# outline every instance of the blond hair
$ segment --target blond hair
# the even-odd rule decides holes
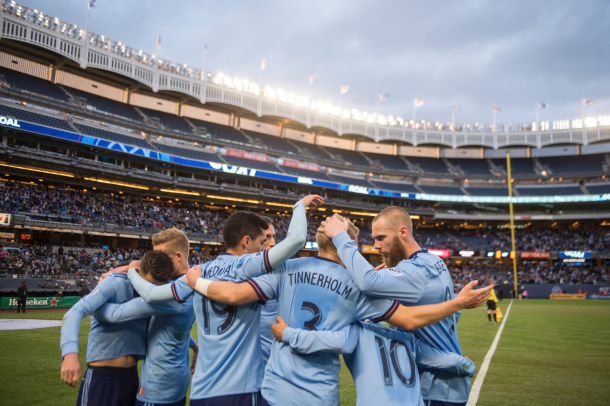
[[[318,232],[316,235],[316,241],[318,245],[318,251],[326,253],[335,253],[337,252],[336,248],[332,242],[327,236],[322,233]],[[352,221],[338,214],[334,214],[342,223],[345,218],[349,225],[347,232],[350,238],[357,244],[358,242],[357,237],[360,231],[358,227],[354,225]]]
[[[169,255],[173,255],[177,252],[181,252],[185,258],[188,257],[189,247],[189,241],[186,235],[183,231],[173,227],[174,228],[167,229],[153,235],[152,239],[153,247],[156,246],[166,244],[167,246],[167,251],[172,253]]]
[[[413,224],[410,215],[404,209],[395,206],[391,206],[384,209],[373,219],[373,224],[381,219],[386,219],[385,226],[396,231],[401,227],[406,226],[409,236],[412,237],[413,235]]]

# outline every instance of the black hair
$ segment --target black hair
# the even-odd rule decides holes
[[[167,282],[171,277],[174,270],[174,266],[171,257],[163,251],[149,251],[141,258],[139,269],[143,275],[151,274],[154,279],[158,282],[163,283]]]
[[[268,221],[255,213],[243,211],[236,211],[227,219],[223,227],[223,236],[226,248],[228,249],[237,247],[245,236],[255,239],[264,233],[269,227]]]

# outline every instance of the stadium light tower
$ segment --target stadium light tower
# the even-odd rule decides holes
[[[454,132],[455,130],[455,112],[459,110],[459,107],[457,106],[453,106],[452,109],[452,126],[451,131]]]

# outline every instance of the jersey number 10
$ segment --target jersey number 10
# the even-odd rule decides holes
[[[415,361],[407,346],[403,343],[397,340],[390,340],[390,353],[389,357],[386,347],[386,340],[379,336],[375,336],[375,341],[379,351],[381,360],[384,384],[387,386],[393,386],[393,380],[392,373],[390,369],[390,364],[398,379],[405,387],[413,387],[415,383],[415,372],[416,370]],[[398,351],[401,346],[405,349],[409,362],[410,376],[407,378],[402,370],[399,362]]]

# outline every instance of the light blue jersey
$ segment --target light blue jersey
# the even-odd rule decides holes
[[[146,355],[141,368],[140,386],[138,392],[137,399],[144,403],[148,402],[158,404],[175,403],[181,400],[186,396],[190,380],[189,348],[196,344],[190,334],[195,318],[193,304],[193,295],[189,295],[184,302],[170,301],[159,303],[147,303],[141,298],[134,299],[124,304],[105,304],[94,313],[95,317],[102,321],[110,323],[117,323],[151,317],[147,333],[147,346]],[[186,277],[182,275],[173,282],[168,282],[180,286]]]
[[[398,302],[381,299],[374,299],[365,295],[359,290],[343,267],[334,261],[319,257],[288,260],[284,266],[272,273],[254,279],[249,282],[263,303],[271,299],[278,299],[278,314],[290,327],[318,331],[338,330],[357,320],[372,319],[379,321],[389,318],[398,308]],[[339,405],[339,379],[340,361],[337,354],[329,353],[318,353],[306,356],[296,353],[287,345],[274,341],[271,350],[271,356],[267,365],[262,390],[263,396],[270,405]]]
[[[88,338],[86,361],[89,363],[97,361],[113,359],[128,355],[144,356],[146,347],[146,320],[135,320],[112,324],[104,323],[92,315],[90,322],[91,329]],[[112,303],[119,304],[128,302],[134,298],[134,290],[125,274],[113,273],[102,281],[93,291],[79,301],[65,314],[61,332],[60,344],[62,357],[70,353],[78,353],[79,342],[78,337],[82,319],[90,315],[97,309],[106,303]]]
[[[357,395],[357,406],[361,406],[377,404],[386,406],[424,405],[421,395],[418,368],[427,368],[444,369],[457,374],[470,376],[474,375],[475,367],[471,361],[454,353],[446,352],[435,349],[418,340],[412,333],[392,330],[378,324],[357,322],[337,332],[314,332],[288,328],[284,330],[282,340],[300,353],[311,353],[317,351],[331,351],[344,354],[344,360],[354,379]]]
[[[362,256],[345,231],[333,237],[333,242],[338,251],[339,255],[356,284],[366,293],[374,296],[398,300],[406,306],[414,306],[436,304],[455,298],[452,279],[444,263],[440,258],[426,250],[417,251],[407,259],[400,262],[396,267],[383,269],[377,272]],[[423,399],[457,403],[467,402],[470,391],[470,378],[445,371],[421,369],[420,377]],[[462,352],[459,343],[456,325],[460,316],[460,311],[435,324],[414,331],[415,336],[432,347],[444,351],[452,352],[461,356]]]
[[[194,307],[197,320],[198,342],[201,348],[192,382],[190,398],[196,400],[228,395],[252,393],[260,391],[263,375],[263,366],[259,328],[261,307],[259,303],[251,303],[239,306],[220,304],[196,292],[194,299]],[[268,250],[250,255],[237,256],[222,252],[218,258],[202,266],[202,277],[209,280],[218,281],[242,282],[263,273],[272,271],[268,262]]]
[[[277,300],[269,300],[261,309],[260,326],[261,342],[263,362],[265,364],[267,363],[270,356],[271,346],[274,340],[274,338],[270,327],[276,322],[276,318],[278,315],[278,304]]]

